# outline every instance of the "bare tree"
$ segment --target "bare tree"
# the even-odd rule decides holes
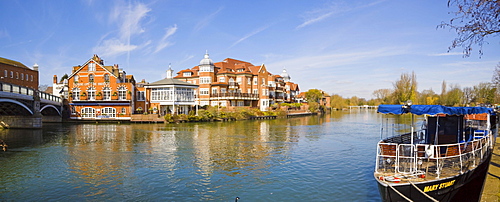
[[[464,57],[469,57],[473,49],[472,46],[476,45],[480,46],[478,51],[480,56],[483,54],[482,49],[485,37],[490,35],[494,36],[500,34],[500,2],[497,0],[448,0],[448,7],[455,7],[458,9],[452,12],[455,16],[448,22],[442,22],[438,27],[444,28],[448,27],[457,32],[458,36],[453,40],[452,44],[449,48],[449,50],[459,47],[464,47],[463,51]]]

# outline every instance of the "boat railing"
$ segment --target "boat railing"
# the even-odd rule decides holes
[[[492,147],[492,139],[490,134],[473,139],[472,141],[453,144],[432,145],[426,144],[407,144],[389,143],[382,141],[378,143],[377,152],[376,173],[389,173],[407,176],[412,175],[420,175],[424,173],[428,176],[433,176],[437,178],[451,176],[461,174],[466,171],[475,167],[485,160],[488,149]]]

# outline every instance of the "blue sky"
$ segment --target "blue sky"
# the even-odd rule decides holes
[[[439,94],[442,81],[464,87],[473,86],[483,82],[490,82],[496,65],[500,62],[499,38],[487,38],[482,57],[478,55],[477,48],[469,58],[462,58],[462,49],[455,49],[447,53],[448,47],[457,35],[453,30],[436,28],[443,21],[448,21],[452,16],[445,0],[437,1],[433,0],[413,1],[409,0],[375,1],[356,0],[316,1],[255,0],[251,1],[109,1],[87,0],[74,1],[58,0],[2,0],[0,4],[0,57],[16,60],[30,67],[36,63],[40,66],[40,84],[52,84],[52,75],[70,74],[73,66],[82,65],[96,53],[105,60],[106,65],[117,64],[139,81],[143,79],[152,82],[162,79],[170,63],[175,72],[198,65],[207,50],[214,61],[219,62],[226,58],[232,58],[250,62],[256,65],[264,64],[272,74],[280,74],[285,67],[294,82],[298,83],[302,92],[314,88],[345,97],[355,96],[370,99],[374,90],[388,88],[404,73],[416,72],[419,91],[432,89]]]

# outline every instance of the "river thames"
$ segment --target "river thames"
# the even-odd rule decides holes
[[[203,123],[155,124],[45,124],[42,130],[0,130],[0,136],[9,146],[6,152],[0,152],[0,201],[7,201],[233,201],[237,197],[242,201],[380,201],[377,185],[373,177],[376,144],[380,137],[380,128],[383,116],[372,110],[337,111],[327,115],[299,117],[286,119]]]

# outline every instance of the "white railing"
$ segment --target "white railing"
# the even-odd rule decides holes
[[[421,144],[405,144],[378,142],[375,173],[391,173],[405,175],[411,175],[424,173],[434,175],[438,178],[444,176],[446,177],[460,174],[477,166],[487,158],[487,152],[493,145],[491,134],[489,130],[486,136],[476,137],[473,141],[461,143],[437,145]]]
[[[33,96],[36,91],[36,90],[26,87],[13,84],[5,83],[0,83],[0,91],[13,93],[25,95]],[[60,97],[50,94],[42,92],[38,92],[38,96],[42,99],[43,99],[60,103],[62,102],[62,99]]]

